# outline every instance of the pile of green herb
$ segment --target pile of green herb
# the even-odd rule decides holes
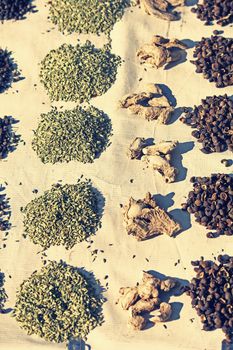
[[[4,287],[5,279],[4,275],[1,271],[0,269],[0,313],[3,310],[5,302],[7,301],[7,295]]]
[[[26,280],[21,285],[18,291],[13,315],[19,323],[21,328],[25,330],[29,335],[34,334],[39,336],[48,341],[60,343],[68,340],[71,338],[78,338],[85,339],[89,332],[97,326],[103,324],[103,317],[101,309],[104,299],[99,292],[100,286],[98,281],[95,281],[94,276],[82,269],[78,269],[69,265],[62,261],[59,262],[51,261],[48,265],[42,268],[40,272],[35,272]]]
[[[41,115],[41,120],[36,131],[32,144],[33,149],[44,163],[68,162],[74,160],[75,160],[85,163],[92,163],[106,148],[109,144],[109,139],[112,129],[110,120],[103,112],[92,106],[85,109],[77,107],[73,110],[59,111],[54,107],[49,113]]]
[[[115,23],[122,18],[125,9],[129,6],[130,2],[129,0],[78,0],[50,0],[50,17],[53,23],[57,25],[59,30],[63,32],[66,31],[69,33],[75,32],[82,33],[92,33],[97,34],[104,33],[108,34],[112,29]]]
[[[90,235],[94,234],[99,227],[101,215],[99,205],[98,195],[92,185],[90,180],[83,180],[79,178],[77,184],[72,185],[64,184],[66,185],[57,184],[53,185],[51,189],[44,192],[45,193],[29,202],[23,210],[24,216],[24,225],[25,233],[35,244],[39,244],[45,249],[53,246],[64,245],[66,249],[70,249],[78,242],[86,240]]]
[[[41,63],[40,78],[49,96],[52,101],[60,101],[58,100],[80,102],[89,101],[91,98],[105,94],[115,81],[117,73],[117,69],[121,61],[120,57],[111,53],[108,46],[101,49],[96,48],[88,41],[83,45],[79,45],[75,46],[64,44],[57,49],[49,52]]]

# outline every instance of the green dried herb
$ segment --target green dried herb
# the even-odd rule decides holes
[[[64,245],[66,249],[70,249],[78,242],[84,241],[91,235],[95,233],[100,226],[101,213],[99,207],[100,203],[97,191],[93,188],[90,180],[81,180],[81,177],[75,185],[65,185],[57,184],[53,185],[51,189],[44,192],[45,193],[29,202],[23,210],[24,216],[24,226],[25,232],[34,243],[40,245],[45,249],[53,246]]]
[[[4,287],[5,279],[4,273],[1,272],[1,269],[0,272],[0,313],[3,310],[5,302],[7,301],[7,295]]]
[[[60,343],[75,337],[85,339],[89,332],[97,326],[103,324],[102,306],[104,299],[101,294],[99,281],[95,280],[93,275],[82,269],[78,269],[69,265],[62,261],[59,262],[51,261],[48,265],[42,268],[40,272],[35,272],[26,280],[21,285],[17,293],[16,302],[13,315],[23,329],[30,335],[35,334],[43,338],[48,341]]]
[[[115,81],[117,73],[117,69],[121,61],[120,57],[111,53],[108,46],[101,49],[98,49],[88,41],[83,46],[79,45],[75,46],[64,44],[57,49],[49,52],[41,63],[40,79],[52,101],[60,101],[58,100],[80,102],[89,101],[91,98],[105,94]]]
[[[92,33],[97,34],[104,33],[108,34],[112,29],[115,23],[122,18],[125,10],[130,4],[130,0],[75,0],[50,0],[50,18],[53,23],[57,25],[59,30],[63,32],[66,31],[69,33],[75,32],[82,33]]]
[[[33,149],[44,163],[68,162],[74,160],[75,160],[85,163],[92,163],[106,148],[109,144],[109,139],[112,129],[110,120],[101,110],[91,106],[85,109],[78,107],[72,110],[59,111],[54,107],[49,113],[41,115],[41,120],[35,134],[32,144]]]

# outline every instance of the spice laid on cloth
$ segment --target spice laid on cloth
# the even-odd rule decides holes
[[[35,7],[32,0],[0,0],[0,21],[11,20],[20,20],[24,19],[26,14],[33,11]]]
[[[222,96],[210,96],[202,100],[200,106],[194,106],[193,110],[189,111],[180,118],[181,121],[195,129],[192,134],[202,145],[202,152],[206,153],[221,152],[228,150],[233,151],[233,101],[226,95]]]
[[[182,205],[182,209],[187,211],[195,216],[196,221],[207,228],[209,230],[213,230],[217,232],[208,232],[206,237],[213,238],[222,235],[233,235],[233,179],[230,175],[224,174],[214,174],[209,177],[192,177],[190,182],[193,182],[193,190],[189,192],[187,202]]]
[[[184,0],[137,0],[137,3],[142,6],[147,14],[152,15],[159,18],[170,21],[178,20],[179,18],[179,13],[173,10],[177,7],[179,6],[183,6],[185,2]]]
[[[146,327],[148,318],[147,316],[149,313],[150,317],[149,319],[152,323],[156,324],[160,322],[164,322],[169,321],[172,315],[172,306],[170,303],[162,301],[164,294],[170,292],[178,285],[176,280],[171,278],[167,278],[162,280],[156,277],[152,274],[144,271],[143,274],[142,281],[134,287],[124,287],[120,288],[119,292],[120,296],[116,303],[120,305],[123,310],[128,310],[129,316],[128,322],[128,326],[134,330],[142,330]]]
[[[145,86],[144,92],[139,93],[135,93],[124,96],[119,102],[120,107],[129,110],[133,114],[137,115],[149,121],[154,120],[158,120],[159,123],[163,124],[167,124],[169,121],[174,109],[158,84],[152,84],[152,83]]]
[[[217,24],[224,26],[229,24],[233,22],[233,4],[232,0],[203,0],[201,4],[197,4],[196,7],[194,7],[190,10],[194,13],[196,13],[198,19],[205,21],[205,25],[208,25],[213,24],[214,21],[217,21]]]
[[[158,69],[158,68],[166,66],[169,63],[176,62],[180,60],[185,52],[187,48],[186,44],[182,43],[180,40],[176,39],[171,40],[158,35],[154,35],[150,43],[143,45],[137,52],[137,56],[139,60],[140,64]]]
[[[51,0],[49,3],[50,7],[49,11],[51,21],[56,25],[61,32],[66,32],[70,33],[74,32],[87,34],[88,33],[99,34],[104,33],[108,34],[112,30],[115,23],[122,18],[125,10],[130,4],[130,0],[80,0],[76,1],[72,0]]]
[[[123,214],[124,226],[126,230],[128,235],[134,236],[138,241],[142,241],[156,236],[158,235],[165,234],[171,237],[178,233],[181,229],[180,225],[172,219],[166,211],[159,207],[155,200],[150,193],[147,193],[146,198],[137,200],[131,197],[128,204],[123,207]]]
[[[102,305],[105,300],[99,291],[101,288],[98,281],[95,280],[93,275],[81,269],[68,265],[64,262],[51,261],[39,271],[35,271],[29,278],[23,281],[17,292],[15,305],[13,315],[20,326],[29,335],[33,334],[39,336],[47,341],[59,343],[67,341],[72,338],[76,338],[85,339],[91,330],[103,323]]]
[[[136,159],[140,160],[146,164],[146,165],[154,170],[160,174],[163,178],[166,183],[170,183],[175,182],[178,173],[178,169],[171,165],[172,159],[172,154],[176,147],[177,147],[178,143],[177,141],[162,141],[155,144],[149,144],[148,140],[140,137],[136,137],[132,143],[131,143],[128,151],[128,155],[130,159]]]
[[[46,56],[41,63],[40,78],[41,82],[44,86],[52,102],[53,101],[60,101],[58,100],[80,102],[89,101],[92,97],[100,96],[107,92],[116,80],[117,73],[117,69],[121,62],[120,57],[112,54],[107,45],[100,49],[97,48],[88,41],[83,45],[79,45],[75,46],[64,44],[57,49],[50,51]]]
[[[4,287],[5,279],[4,272],[3,274],[1,270],[0,271],[0,314],[3,311],[5,303],[6,302],[8,297],[7,295]]]
[[[196,60],[190,60],[196,67],[196,73],[202,73],[204,78],[211,82],[215,82],[217,88],[233,85],[233,72],[232,68],[233,62],[233,39],[220,36],[212,36],[209,38],[202,38],[202,40],[196,44],[193,56]]]
[[[112,129],[110,120],[101,110],[91,106],[86,108],[77,107],[72,110],[59,111],[54,107],[49,113],[41,115],[41,120],[34,134],[32,145],[33,150],[37,153],[43,163],[68,162],[74,160],[86,163],[92,163],[106,148],[109,144],[109,139]]]
[[[12,83],[18,81],[20,77],[19,78],[20,74],[17,68],[17,66],[12,57],[12,53],[5,49],[0,48],[0,93],[2,93],[6,91],[10,86],[11,88]]]
[[[11,226],[10,222],[11,212],[9,202],[9,197],[8,199],[5,193],[2,193],[5,189],[3,185],[0,185],[0,231],[7,231]]]
[[[19,140],[20,140],[20,136],[15,133],[12,126],[18,122],[13,118],[9,116],[5,116],[2,118],[0,118],[0,159],[5,159],[8,155],[8,153],[13,152],[18,144]]]
[[[196,311],[203,325],[203,330],[210,331],[221,328],[225,335],[227,341],[231,342],[233,338],[233,316],[232,318],[233,310],[232,302],[233,276],[233,257],[218,255],[218,262],[206,260],[202,257],[201,260],[192,262],[196,276],[191,281],[187,290],[187,294],[192,298],[192,306]]]
[[[88,239],[90,235],[94,234],[100,226],[101,212],[99,207],[100,203],[97,191],[93,188],[90,180],[83,180],[79,178],[76,184],[72,185],[64,184],[66,185],[57,184],[53,185],[51,189],[44,192],[45,193],[29,202],[23,210],[24,218],[24,228],[25,232],[34,243],[40,245],[45,249],[53,246],[64,245],[66,249],[70,249],[77,243]]]

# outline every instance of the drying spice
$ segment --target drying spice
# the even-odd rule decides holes
[[[17,66],[12,57],[12,53],[9,51],[5,49],[0,48],[0,93],[2,93],[8,89],[10,86],[11,88],[12,83],[18,81],[20,78],[20,74],[17,68]]]
[[[50,18],[53,23],[57,25],[59,30],[63,32],[65,31],[69,33],[76,32],[85,34],[90,33],[99,34],[104,33],[108,34],[112,30],[115,23],[122,18],[125,10],[130,5],[130,0],[104,0],[100,1],[98,0],[81,0],[77,1],[71,0],[51,0],[49,4],[50,6]]]
[[[134,330],[143,330],[146,326],[149,313],[151,317],[152,316],[149,320],[155,324],[160,322],[164,322],[168,321],[171,317],[172,313],[172,308],[171,304],[162,301],[164,293],[167,293],[177,286],[177,281],[173,279],[169,278],[162,280],[153,276],[151,273],[143,271],[142,281],[134,287],[124,287],[120,288],[119,292],[120,296],[116,304],[119,304],[123,310],[128,310],[129,316],[128,325]]]
[[[8,297],[5,290],[4,285],[5,281],[5,277],[4,273],[1,272],[1,269],[0,271],[0,312],[2,312],[3,311],[5,302],[6,302]]]
[[[158,69],[158,68],[166,66],[169,63],[178,61],[181,59],[185,49],[187,49],[187,46],[177,39],[171,40],[158,35],[155,35],[152,39],[151,43],[143,45],[137,52],[137,56],[139,60],[140,64],[141,64]]]
[[[10,227],[11,226],[10,221],[11,214],[9,202],[9,197],[8,199],[5,193],[2,193],[4,190],[5,189],[3,185],[0,185],[0,231],[7,231]]]
[[[170,183],[175,181],[178,170],[171,165],[172,153],[179,143],[176,141],[162,141],[156,144],[148,145],[148,140],[137,136],[131,144],[128,151],[128,156],[132,159],[136,159],[141,160],[146,163],[146,165],[161,174],[166,183]]]
[[[229,86],[233,84],[233,73],[232,69],[233,59],[233,39],[220,36],[212,36],[209,38],[203,38],[200,42],[196,44],[193,56],[196,60],[191,61],[196,67],[196,73],[202,73],[204,78],[209,80],[211,82],[215,82],[217,88]]]
[[[192,111],[188,111],[185,115],[181,117],[181,121],[195,129],[191,134],[203,145],[201,150],[205,153],[222,152],[228,150],[233,151],[233,101],[226,95],[222,96],[211,96],[206,98],[201,101],[201,105],[195,106]]]
[[[64,44],[57,49],[49,52],[41,63],[40,79],[52,101],[60,101],[58,100],[80,102],[88,101],[92,98],[106,93],[115,81],[117,73],[117,69],[121,61],[120,57],[111,53],[107,44],[104,48],[98,49],[88,41],[83,45],[79,45],[75,46]]]
[[[83,180],[80,178],[75,185],[67,185],[56,184],[42,195],[29,202],[23,210],[24,216],[24,228],[25,232],[34,243],[40,245],[45,249],[53,246],[64,245],[66,249],[72,248],[77,242],[81,242],[88,239],[88,237],[96,232],[100,225],[100,213],[98,196],[92,185],[90,180]]]
[[[13,152],[18,144],[19,140],[20,140],[20,136],[15,133],[12,126],[18,122],[15,119],[10,116],[5,116],[2,118],[0,118],[0,159],[4,159],[7,157],[8,153]]]
[[[195,267],[196,276],[191,281],[187,293],[192,298],[192,306],[196,311],[203,325],[203,330],[209,331],[221,328],[225,334],[226,340],[230,342],[233,337],[233,307],[232,303],[233,275],[233,257],[218,255],[218,261],[214,262],[201,258],[201,260],[192,262]]]
[[[33,0],[0,0],[0,21],[11,20],[20,20],[24,19],[26,14],[33,11],[35,7],[33,4]]]
[[[205,21],[205,25],[208,25],[213,24],[214,21],[217,21],[217,24],[224,26],[229,24],[233,22],[233,7],[232,0],[202,0],[204,1],[200,4],[196,4],[198,5],[190,10],[198,16],[196,17],[202,21]]]
[[[207,237],[212,238],[221,235],[233,235],[233,179],[230,175],[224,174],[214,174],[209,177],[195,177],[191,178],[191,182],[193,182],[193,190],[189,192],[188,198],[186,203],[182,205],[183,209],[194,215],[197,222],[204,226],[209,230],[214,230],[217,232],[211,232],[207,233]]]
[[[153,120],[157,120],[160,124],[166,124],[169,122],[172,112],[173,114],[174,109],[158,84],[147,84],[145,87],[145,91],[140,93],[135,93],[124,96],[119,102],[121,108],[125,108],[131,113],[143,118],[149,121]]]
[[[178,20],[179,18],[179,14],[173,9],[177,7],[178,6],[183,6],[185,2],[184,0],[138,0],[137,3],[142,6],[147,14],[152,15],[161,19],[167,20],[170,21]]]
[[[171,237],[178,233],[181,229],[180,225],[173,220],[165,211],[159,207],[155,200],[150,193],[147,193],[146,197],[143,199],[136,200],[131,197],[128,204],[123,207],[123,214],[124,226],[126,229],[128,235],[133,235],[138,241],[142,241],[147,239],[158,235],[165,234]]]
[[[32,142],[32,147],[43,163],[48,163],[67,162],[75,160],[85,163],[92,163],[106,148],[109,144],[109,138],[111,135],[112,128],[110,119],[101,111],[94,107],[90,106],[86,108],[77,107],[72,110],[59,111],[54,107],[49,113],[41,115],[41,120],[36,131],[34,133],[34,138]]]
[[[68,265],[62,261],[59,262],[51,261],[44,267],[39,272],[35,271],[28,279],[24,280],[17,292],[15,306],[13,315],[19,323],[20,327],[30,335],[34,334],[39,336],[47,341],[59,343],[67,341],[72,338],[78,338],[85,339],[91,330],[103,323],[103,317],[101,309],[104,299],[99,293],[100,287],[99,282],[95,280],[93,275],[81,269]]]

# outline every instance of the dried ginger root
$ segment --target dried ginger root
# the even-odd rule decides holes
[[[158,322],[164,322],[168,321],[171,317],[172,313],[172,308],[171,304],[163,302],[160,304],[160,308],[157,312],[156,315],[152,318],[151,319],[152,322],[156,324]]]
[[[142,200],[135,200],[131,197],[129,201],[129,204],[124,206],[123,210],[124,210],[123,218],[125,227],[128,234],[135,236],[138,241],[144,240],[156,235],[165,234],[172,236],[176,233],[181,229],[180,225],[170,218],[168,214],[164,210],[160,208],[152,197],[150,193],[147,193],[146,198]]]
[[[163,177],[166,183],[170,183],[175,181],[178,172],[176,168],[170,165],[171,159],[171,153],[176,147],[178,143],[177,141],[163,141],[155,145],[147,146],[144,138],[137,137],[130,145],[129,149],[127,153],[130,159],[138,159],[143,161],[150,167],[154,170],[159,172]]]
[[[162,90],[160,89],[159,85],[155,84],[147,84],[145,88],[146,92],[136,93],[130,94],[125,96],[121,99],[119,103],[121,108],[127,109],[133,114],[135,114],[149,121],[156,120],[162,124],[167,124],[174,109],[170,104],[167,98],[163,94]]]
[[[144,64],[150,67],[159,68],[164,66],[168,63],[174,62],[180,60],[182,56],[183,50],[187,49],[187,46],[177,39],[170,40],[158,35],[155,35],[152,40],[150,44],[144,44],[137,52],[137,56],[139,59],[140,64]]]
[[[170,21],[178,20],[178,16],[177,12],[172,12],[171,7],[171,6],[174,7],[184,5],[185,0],[139,0],[140,5],[141,4],[147,14],[148,13],[149,15],[153,15],[159,18]]]
[[[119,292],[121,296],[118,302],[124,310],[128,310],[129,314],[128,325],[134,330],[141,330],[145,328],[146,324],[146,319],[144,314],[152,312],[159,308],[159,309],[151,320],[151,321],[155,323],[160,322],[164,322],[170,319],[172,312],[172,308],[170,304],[160,301],[159,296],[159,292],[167,292],[174,287],[176,283],[173,279],[169,278],[165,280],[162,280],[153,276],[151,273],[143,271],[143,275],[141,283],[137,286],[132,288],[128,287],[124,288],[120,288]],[[127,302],[123,299],[127,296]],[[129,294],[131,297],[129,298]]]

